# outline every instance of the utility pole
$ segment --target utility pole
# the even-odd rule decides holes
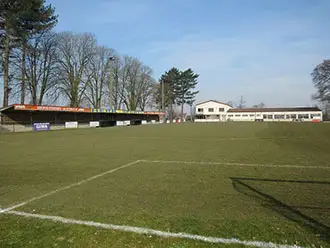
[[[165,109],[165,104],[164,89],[164,82],[161,82],[161,103],[162,107],[161,105],[161,109],[164,113]]]
[[[110,74],[109,81],[109,105],[111,111],[113,107],[113,82],[111,78],[111,76]],[[115,61],[115,57],[111,56],[110,56],[108,60],[109,65],[110,63],[110,61]],[[109,67],[110,73],[111,71],[111,67]]]
[[[161,109],[162,110],[160,111],[165,112],[165,94],[164,90],[165,91],[164,89],[165,85],[164,87],[164,83],[162,80],[161,85],[161,106],[162,104]],[[166,119],[164,114],[163,120],[164,124]]]

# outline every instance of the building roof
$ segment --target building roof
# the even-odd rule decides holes
[[[196,106],[209,102],[213,102],[225,105],[231,107],[233,107],[225,103],[215,100],[206,100],[208,101],[204,101],[196,104]]]
[[[84,113],[108,113],[129,114],[136,114],[157,115],[162,115],[166,114],[164,112],[146,111],[134,111],[118,110],[103,108],[97,109],[99,108],[86,108],[76,107],[58,106],[38,105],[18,104],[14,104],[7,107],[0,109],[0,112],[15,111],[36,111],[57,112],[63,112]]]
[[[236,108],[230,109],[227,111],[232,113],[245,112],[254,112],[252,113],[259,112],[304,112],[317,111],[321,111],[319,108],[315,107],[299,107],[295,108]]]

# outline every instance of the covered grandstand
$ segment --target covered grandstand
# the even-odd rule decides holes
[[[163,112],[145,111],[136,111],[114,110],[103,108],[99,109],[89,108],[55,106],[25,105],[19,104],[13,104],[13,105],[0,109],[0,122],[3,130],[6,129],[9,131],[25,131],[32,130],[35,123],[48,123],[51,127],[51,129],[56,129],[65,128],[67,123],[76,123],[76,127],[82,127],[97,126],[101,127],[123,125],[133,125],[153,123],[159,123],[159,122],[164,114]]]

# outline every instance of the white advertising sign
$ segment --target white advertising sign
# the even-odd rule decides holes
[[[99,121],[91,121],[90,123],[90,127],[99,127],[100,125]]]
[[[118,126],[123,126],[124,124],[124,122],[122,121],[117,121],[116,124]]]
[[[65,122],[65,128],[78,128],[78,122]]]

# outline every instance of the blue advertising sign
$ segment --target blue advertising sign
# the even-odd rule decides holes
[[[33,126],[33,130],[36,131],[46,131],[50,130],[50,123],[34,123]]]

